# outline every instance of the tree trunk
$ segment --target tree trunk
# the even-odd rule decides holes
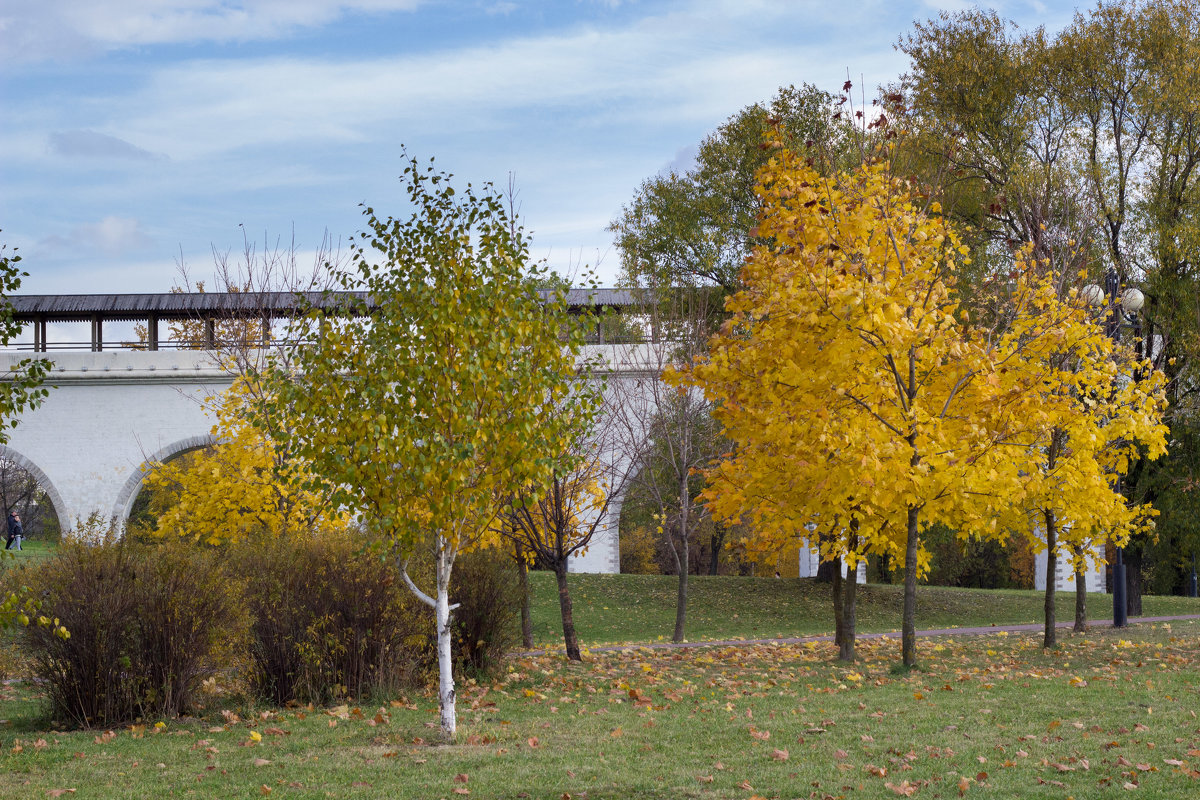
[[[439,704],[441,731],[446,739],[452,741],[456,734],[456,698],[451,647],[452,627],[452,612],[459,606],[449,604],[448,591],[456,553],[448,547],[445,538],[438,534],[436,538],[436,596],[431,597],[420,589],[408,574],[408,560],[401,562],[401,574],[406,584],[419,600],[433,608],[435,614],[439,683]]]
[[[910,667],[916,664],[915,646],[915,624],[918,538],[919,508],[910,506],[907,515],[906,551],[904,581],[902,625],[902,659],[904,666]]]
[[[856,660],[855,648],[856,620],[857,569],[847,573],[847,579],[843,588],[842,637],[839,647],[839,660],[847,662],[852,662]]]
[[[441,564],[439,563],[438,585],[435,610],[437,629],[438,664],[439,672],[439,705],[441,730],[446,739],[453,740],[456,734],[456,696],[451,649],[451,627],[452,617],[448,597],[448,580],[443,584]]]
[[[561,619],[567,658],[572,661],[581,661],[581,656],[574,624],[572,604],[569,594],[567,565],[565,558],[555,565],[555,573],[557,582]]]
[[[1056,646],[1056,610],[1055,606],[1056,594],[1057,548],[1057,533],[1055,516],[1053,510],[1045,509],[1043,513],[1046,526],[1046,536],[1047,558],[1045,575],[1046,581],[1044,604],[1044,629],[1043,648],[1052,648]]]
[[[714,521],[714,526],[713,533],[711,537],[711,554],[708,572],[709,576],[715,576],[719,574],[719,557],[726,533],[726,529],[721,524]]]
[[[1085,632],[1087,625],[1087,601],[1085,561],[1075,568],[1075,618],[1073,630],[1077,633]]]
[[[844,640],[844,618],[842,577],[840,569],[834,571],[831,583],[832,590],[831,592],[834,614],[835,629],[834,642],[840,647]]]
[[[839,571],[840,567],[836,561],[820,561],[817,572],[815,576],[815,580],[822,583],[827,582],[832,582],[835,578],[835,574]]]
[[[841,632],[838,642],[839,648],[839,660],[852,663],[855,659],[856,594],[857,590],[857,564],[852,570],[847,564],[847,574],[842,590],[842,600],[839,608]],[[847,543],[847,552],[856,552],[859,526],[858,518],[852,516],[849,521]],[[841,572],[840,564],[837,573],[840,580]]]
[[[1141,547],[1126,547],[1124,553],[1126,577],[1126,592],[1128,617],[1142,616],[1142,576],[1143,554]]]
[[[679,549],[676,555],[679,568],[675,625],[671,641],[678,643],[685,639],[686,610],[687,605],[690,550],[689,532],[690,490],[688,483],[689,475],[684,474],[678,486],[679,507],[678,528]]]
[[[523,646],[528,649],[532,649],[534,645],[532,627],[530,594],[527,574],[528,570],[524,548],[518,544],[516,549],[519,575],[519,582],[522,599],[521,612],[521,626]]]
[[[688,595],[688,566],[689,560],[688,543],[685,538],[681,545],[679,557],[680,563],[677,591],[677,602],[675,624],[672,641],[677,643],[683,641],[685,637],[686,612]]]

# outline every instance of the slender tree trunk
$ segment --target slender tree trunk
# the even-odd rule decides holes
[[[835,630],[834,641],[840,647],[844,641],[844,629],[843,582],[840,569],[836,569],[833,574],[831,584],[832,589],[831,594],[834,613]]]
[[[839,659],[848,662],[856,661],[855,646],[856,618],[857,564],[853,570],[848,569],[843,590],[841,617],[842,632],[839,644]],[[852,517],[849,524],[849,533],[847,541],[847,549],[852,552],[857,549],[857,535],[859,526],[857,518]],[[842,571],[838,569],[839,577]]]
[[[688,530],[690,495],[686,474],[681,482],[680,489],[679,539],[680,547],[677,555],[680,566],[677,593],[677,602],[675,624],[672,641],[677,643],[683,641],[685,637],[686,613],[688,594],[689,560],[690,554]]]
[[[1140,547],[1126,547],[1124,553],[1126,577],[1126,592],[1128,617],[1142,616],[1142,579],[1141,575],[1143,562],[1143,553]]]
[[[725,536],[727,530],[719,523],[714,520],[714,526],[713,533],[711,537],[711,555],[708,573],[711,577],[719,574],[719,559]]]
[[[448,596],[454,557],[443,536],[437,537],[436,579],[437,590],[434,606],[436,621],[439,678],[439,705],[441,732],[448,741],[456,737],[456,697],[451,646],[452,636],[452,609]]]
[[[456,692],[453,674],[453,666],[451,650],[451,633],[452,615],[449,608],[448,589],[443,586],[439,575],[435,612],[436,617],[439,678],[439,704],[441,731],[446,738],[453,740],[456,734]]]
[[[1087,625],[1087,600],[1086,577],[1086,567],[1084,563],[1075,567],[1075,617],[1073,630],[1077,633],[1085,632]]]
[[[528,580],[528,566],[526,561],[524,547],[518,544],[516,548],[520,589],[522,598],[521,613],[521,626],[523,646],[529,650],[534,647],[531,614],[531,604]]]
[[[857,568],[847,574],[847,579],[843,588],[843,631],[839,649],[839,659],[848,662],[856,661],[855,645],[856,631],[856,608],[857,578]]]
[[[441,732],[446,739],[452,741],[456,734],[456,693],[454,680],[451,645],[452,629],[452,614],[459,604],[449,604],[448,591],[456,553],[448,548],[446,539],[439,534],[436,538],[436,590],[433,598],[422,591],[407,573],[408,561],[401,562],[401,574],[406,584],[419,600],[432,608],[435,613],[439,684],[439,705]]]
[[[689,560],[688,543],[686,537],[681,544],[679,556],[680,568],[678,577],[676,617],[672,641],[677,643],[683,641],[685,637],[686,614],[688,595],[688,584]]]
[[[565,558],[560,560],[555,565],[555,573],[557,582],[561,619],[567,658],[572,661],[581,661],[581,656],[574,624],[572,604],[569,593],[567,565]]]
[[[915,645],[915,628],[916,596],[919,513],[919,508],[910,506],[907,515],[906,549],[902,623],[902,660],[904,665],[908,667],[914,666],[916,662]]]
[[[1052,648],[1056,646],[1056,610],[1055,605],[1056,595],[1057,549],[1057,532],[1055,515],[1053,511],[1046,508],[1043,512],[1046,528],[1046,538],[1047,556],[1045,576],[1046,582],[1044,605],[1044,631],[1043,648]]]

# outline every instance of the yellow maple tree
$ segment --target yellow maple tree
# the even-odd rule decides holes
[[[218,440],[217,444],[153,466],[143,484],[151,494],[150,513],[157,519],[157,533],[186,536],[213,545],[260,536],[304,535],[347,522],[344,514],[339,513],[326,499],[304,486],[303,462],[284,456],[269,436],[246,420],[245,403],[258,392],[245,377],[238,377],[227,391],[208,400],[208,412],[217,419],[211,431]]]
[[[1106,359],[1104,348],[1088,348],[1098,327],[1077,313],[1079,306],[1062,300],[1053,282],[1021,263],[1006,276],[1014,303],[990,318],[974,321],[958,301],[955,276],[967,253],[950,224],[894,174],[886,157],[825,178],[796,155],[783,149],[761,172],[762,216],[754,235],[766,241],[747,261],[742,276],[744,288],[726,303],[731,317],[711,342],[709,354],[682,372],[667,371],[667,381],[701,387],[716,403],[715,415],[736,447],[732,457],[712,469],[706,499],[718,517],[747,519],[763,537],[809,536],[804,526],[817,526],[824,557],[844,556],[852,565],[866,553],[889,554],[906,569],[901,653],[906,666],[915,661],[915,609],[921,530],[937,521],[965,536],[1004,537],[1004,508],[1025,502],[1029,463],[1040,458],[1041,434],[1077,414],[1077,377],[1045,367],[1050,355],[1066,351],[1078,358]]]

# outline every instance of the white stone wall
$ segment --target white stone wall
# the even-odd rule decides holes
[[[657,369],[651,368],[660,361],[652,345],[595,345],[586,347],[581,355],[583,359],[598,359],[606,366],[601,370],[605,376],[604,402],[610,411],[615,408],[621,411],[601,419],[594,433],[593,441],[600,448],[600,462],[606,466],[606,481],[616,489],[605,510],[594,509],[583,515],[582,524],[589,526],[599,513],[603,513],[604,520],[596,532],[586,553],[569,559],[568,569],[573,572],[616,574],[620,572],[619,519],[629,481],[636,466],[631,457],[648,432],[644,427],[652,411],[648,397],[647,382],[659,380]]]
[[[51,353],[55,365],[46,383],[53,387],[40,408],[22,415],[18,426],[10,432],[6,452],[39,476],[48,492],[64,529],[70,530],[94,513],[102,519],[125,520],[141,482],[144,463],[208,444],[213,420],[206,416],[201,406],[202,398],[227,388],[232,379],[214,366],[205,353],[194,351],[168,351],[148,352],[115,351],[96,353]],[[1,353],[0,370],[4,370],[27,354]]]
[[[68,352],[47,354],[55,363],[47,383],[52,389],[40,408],[24,414],[1,450],[34,474],[46,490],[66,531],[92,515],[124,522],[140,487],[146,462],[161,460],[214,442],[211,432],[215,420],[205,414],[201,401],[228,388],[233,377],[217,367],[210,354],[199,351],[167,351],[147,352],[123,350],[100,352]],[[586,554],[570,560],[571,571],[619,573],[618,523],[624,492],[622,488],[604,513],[606,518]],[[588,348],[585,357],[600,355],[609,366],[610,392],[619,380],[623,391],[637,397],[639,382],[658,379],[640,368],[648,362],[644,346],[602,346]],[[628,472],[627,442],[608,429],[601,444],[616,473]],[[29,353],[0,353],[0,371],[5,371]]]
[[[819,552],[817,548],[809,546],[807,540],[802,540],[799,552],[799,577],[804,578],[816,577],[820,564]],[[856,571],[856,583],[861,585],[867,583],[866,569],[867,565],[865,560],[859,560]],[[847,577],[849,568],[843,559],[838,559],[843,579]]]
[[[1105,593],[1105,547],[1101,543],[1088,559],[1084,577],[1087,592]],[[1056,559],[1055,588],[1060,591],[1075,591],[1075,575],[1070,556],[1064,548],[1060,548]],[[1035,589],[1043,592],[1046,588],[1047,552],[1044,548],[1041,552],[1035,553]]]

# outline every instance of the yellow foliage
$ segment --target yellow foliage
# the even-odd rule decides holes
[[[241,416],[250,386],[240,377],[225,393],[210,400],[209,407],[218,419],[212,430],[219,441],[214,447],[192,452],[165,463],[155,464],[145,480],[145,488],[153,493],[150,511],[156,516],[158,534],[177,534],[215,545],[250,537],[302,534],[346,521],[325,499],[300,487],[304,478],[302,465],[294,461],[282,462],[270,439]]]
[[[956,232],[945,218],[925,211],[909,186],[892,174],[887,158],[826,178],[788,151],[781,151],[760,174],[763,209],[757,235],[769,244],[758,247],[742,271],[743,288],[726,303],[731,317],[711,342],[708,357],[681,371],[667,370],[666,381],[701,387],[713,402],[735,454],[710,469],[704,498],[717,518],[746,522],[767,550],[800,536],[817,543],[825,560],[844,555],[852,563],[869,551],[920,568],[919,532],[937,521],[967,536],[1002,539],[1012,527],[1028,527],[1029,516],[1053,502],[1081,536],[1106,522],[1124,536],[1146,518],[1142,510],[1128,510],[1110,478],[1125,468],[1140,443],[1152,459],[1164,449],[1162,378],[1140,364],[1141,381],[1119,381],[1113,341],[1049,269],[1020,252],[1010,273],[993,280],[998,311],[984,324],[971,322],[958,304],[955,277],[963,256]],[[1047,455],[1055,430],[1069,442],[1047,468]]]

